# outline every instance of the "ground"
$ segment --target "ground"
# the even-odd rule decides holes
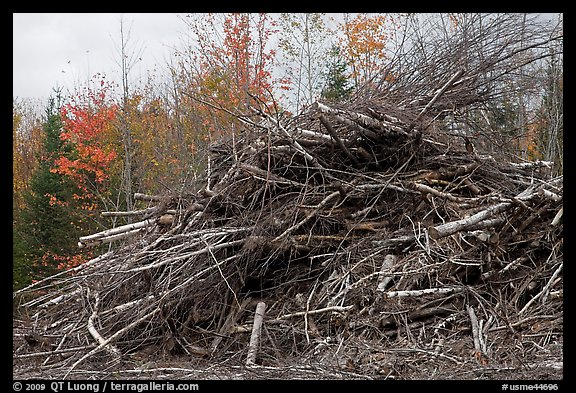
[[[491,358],[475,355],[473,345],[468,337],[464,336],[444,344],[440,351],[402,347],[392,348],[352,339],[344,346],[337,343],[321,343],[305,357],[279,360],[266,355],[261,357],[257,366],[247,368],[240,356],[232,356],[228,359],[212,360],[187,356],[174,356],[156,353],[132,355],[113,363],[104,356],[94,356],[67,375],[69,367],[43,368],[41,358],[13,358],[13,379],[52,379],[118,380],[267,380],[271,379],[292,380],[296,379],[305,380],[500,380],[504,381],[521,380],[555,381],[563,380],[563,335],[550,334],[538,343],[533,339],[517,340],[515,347],[503,346],[491,348]],[[16,330],[14,335],[13,354],[25,352],[27,343],[22,339],[23,335]],[[494,346],[499,345],[495,336]]]

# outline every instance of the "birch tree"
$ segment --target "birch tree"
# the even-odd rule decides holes
[[[325,65],[328,59],[330,47],[333,40],[331,32],[326,23],[326,15],[321,13],[281,13],[279,20],[280,30],[279,47],[282,58],[282,65],[291,83],[292,94],[291,105],[298,111],[311,104],[319,97],[324,83]]]

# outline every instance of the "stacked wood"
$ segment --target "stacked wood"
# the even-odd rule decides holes
[[[15,293],[20,312],[29,316],[31,332],[53,338],[54,349],[21,345],[14,354],[14,359],[42,358],[42,367],[72,370],[91,367],[93,359],[114,359],[125,364],[144,348],[154,348],[159,353],[200,357],[212,362],[232,358],[244,363],[278,365],[293,357],[315,359],[324,348],[338,348],[359,373],[367,363],[366,373],[382,373],[384,361],[367,360],[365,346],[379,353],[403,348],[454,365],[473,361],[497,366],[506,363],[505,356],[491,345],[515,340],[508,334],[545,329],[550,334],[562,333],[563,254],[562,225],[563,177],[553,177],[549,161],[510,162],[500,157],[466,150],[461,136],[437,138],[430,130],[431,114],[448,105],[441,99],[466,85],[468,76],[461,69],[440,82],[429,99],[400,105],[382,99],[337,106],[319,102],[298,117],[281,117],[255,107],[250,115],[239,116],[247,130],[233,141],[212,144],[209,170],[185,193],[154,196],[136,195],[144,206],[133,212],[107,212],[106,216],[141,217],[139,221],[80,238],[80,247],[121,244],[87,263],[34,284]],[[449,342],[463,336],[472,352],[446,350]]]

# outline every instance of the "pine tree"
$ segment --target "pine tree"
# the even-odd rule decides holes
[[[325,86],[321,94],[322,99],[329,102],[338,102],[346,99],[351,95],[352,88],[349,84],[349,80],[346,74],[348,66],[341,54],[340,46],[334,45],[329,52],[330,61],[329,61],[325,75]]]
[[[48,102],[45,121],[43,125],[44,137],[42,154],[39,158],[39,166],[31,179],[30,190],[24,197],[25,206],[16,218],[14,226],[13,243],[13,285],[15,289],[27,285],[35,278],[39,278],[56,271],[63,258],[74,254],[77,250],[75,230],[77,226],[70,203],[75,188],[67,179],[60,175],[52,172],[54,156],[65,148],[59,136],[62,125],[59,112],[60,98],[59,93],[56,98],[51,97]]]

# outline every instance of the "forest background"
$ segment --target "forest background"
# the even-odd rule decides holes
[[[102,211],[127,211],[147,207],[133,198],[135,193],[156,194],[181,193],[209,166],[209,144],[221,140],[233,141],[246,131],[235,114],[249,113],[252,106],[265,105],[270,113],[287,118],[296,117],[317,100],[339,106],[369,96],[372,91],[401,89],[421,77],[416,69],[439,48],[450,48],[450,42],[477,44],[484,30],[498,31],[503,49],[511,32],[521,32],[520,48],[529,48],[531,61],[524,65],[520,56],[517,66],[498,77],[498,87],[486,101],[464,113],[454,113],[433,125],[434,129],[468,137],[483,151],[509,155],[519,161],[544,160],[553,162],[556,174],[563,172],[563,69],[562,14],[552,22],[544,21],[536,14],[285,14],[220,13],[216,14],[190,14],[180,20],[186,30],[180,47],[174,49],[161,78],[153,71],[139,84],[129,78],[140,55],[140,46],[132,41],[128,21],[120,20],[117,35],[117,61],[122,77],[119,83],[110,81],[106,74],[97,72],[68,91],[57,88],[39,111],[36,103],[20,98],[13,99],[13,291],[49,275],[74,267],[111,248],[119,246],[119,242],[92,249],[79,249],[78,237],[128,223],[130,217],[102,217]],[[482,59],[483,51],[461,57]],[[466,52],[466,44],[456,48]]]

